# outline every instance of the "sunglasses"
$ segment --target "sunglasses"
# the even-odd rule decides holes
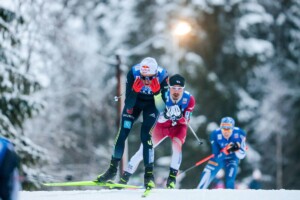
[[[234,128],[226,127],[222,127],[220,128],[226,131],[232,130]]]
[[[172,89],[177,91],[181,91],[186,87],[175,86],[169,86],[171,90]]]
[[[152,76],[142,76],[141,74],[140,78],[143,80],[147,80],[150,81],[154,79],[155,77],[156,79],[156,75]]]

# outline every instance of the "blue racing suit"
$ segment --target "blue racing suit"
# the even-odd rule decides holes
[[[19,159],[17,155],[14,150],[12,143],[8,140],[0,136],[0,199],[5,200],[16,200],[17,198],[18,191],[20,187],[18,179],[18,168]]]
[[[225,187],[229,189],[234,189],[234,183],[237,173],[238,168],[239,160],[244,158],[246,155],[246,133],[241,129],[237,127],[234,127],[233,131],[230,137],[227,139],[222,135],[221,129],[217,129],[212,132],[210,136],[210,140],[214,157],[210,159],[203,171],[200,177],[200,182],[198,186],[199,189],[207,189],[209,185],[212,181],[216,175],[218,171],[222,168],[224,168],[225,174]],[[240,143],[240,149],[234,152],[228,152],[222,151],[231,143]]]

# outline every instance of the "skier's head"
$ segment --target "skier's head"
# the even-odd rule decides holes
[[[147,57],[143,59],[140,64],[140,71],[141,79],[142,79],[144,84],[146,85],[150,85],[152,79],[156,77],[158,68],[158,65],[155,59],[151,57]]]
[[[233,118],[229,117],[225,117],[221,119],[220,128],[224,137],[228,139],[231,135],[233,131],[235,124],[235,122]]]
[[[178,74],[174,74],[176,75],[171,76],[169,80],[170,95],[171,95],[172,100],[177,101],[179,101],[181,98],[183,94],[185,85],[185,78]]]

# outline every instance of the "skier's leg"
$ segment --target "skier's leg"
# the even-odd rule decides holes
[[[199,189],[207,189],[209,185],[216,175],[217,173],[222,167],[223,166],[222,163],[218,163],[215,159],[211,159],[213,160],[210,160],[204,169],[200,177],[200,182],[198,186]]]
[[[225,185],[226,189],[234,189],[235,187],[235,181],[237,173],[238,167],[238,161],[236,160],[230,160],[226,162],[225,167]]]
[[[129,180],[131,175],[135,172],[138,167],[139,163],[143,160],[143,146],[141,143],[139,150],[131,157],[126,169],[122,175],[120,179],[119,183],[126,184]],[[163,130],[161,126],[158,126],[158,124],[155,125],[152,135],[153,148],[154,148],[162,142],[167,136],[166,137],[164,133],[163,135]]]
[[[107,170],[105,173],[101,174],[96,179],[100,182],[106,182],[106,181],[114,179],[117,173],[117,169],[119,164],[119,162],[122,158],[124,152],[125,142],[129,134],[132,127],[133,123],[138,117],[141,112],[141,110],[140,109],[136,107],[132,108],[132,112],[128,113],[128,108],[127,110],[125,106],[123,109],[121,122],[118,133],[115,140],[115,144],[114,153],[113,153],[109,168]]]
[[[133,174],[136,170],[139,164],[143,159],[143,145],[141,144],[138,151],[132,156],[125,171],[131,174]]]
[[[154,180],[153,172],[154,152],[153,145],[151,137],[152,132],[156,122],[156,120],[158,116],[158,112],[155,107],[154,104],[149,104],[143,108],[143,122],[141,128],[141,140],[143,144],[143,156],[145,169],[144,182],[146,188],[151,187],[155,187]]]
[[[172,140],[172,155],[170,167],[169,178],[168,176],[166,187],[169,188],[175,188],[176,182],[176,177],[180,166],[182,161],[182,145],[184,144],[186,136],[187,126],[177,125],[171,128],[170,127],[170,131],[169,135]]]
[[[175,188],[176,184],[176,178],[178,171],[179,168],[182,160],[182,144],[179,138],[175,137],[172,140],[172,155],[170,167],[170,172],[167,180],[166,187],[171,189]]]
[[[170,167],[176,170],[178,170],[181,164],[182,160],[182,145],[184,144],[186,136],[187,128],[186,126],[177,125],[177,126],[171,128],[170,133],[170,137],[172,141],[172,156],[171,163]]]

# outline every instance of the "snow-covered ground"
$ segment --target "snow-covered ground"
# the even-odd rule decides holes
[[[153,192],[145,199],[152,200],[193,200],[298,200],[300,197],[300,190],[226,190],[222,189],[214,190],[181,189],[181,190],[154,189]],[[22,191],[20,194],[20,200],[95,200],[130,200],[143,199],[141,196],[144,191],[140,189],[136,190],[106,190],[90,190],[62,191],[40,191],[34,192]]]

